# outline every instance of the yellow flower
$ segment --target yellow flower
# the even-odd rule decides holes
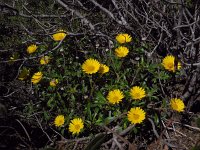
[[[125,57],[127,54],[128,56],[129,50],[127,47],[121,46],[115,49],[115,54],[116,56],[122,58],[120,57]]]
[[[37,46],[35,44],[31,44],[33,45],[28,46],[27,51],[29,54],[33,53],[37,50]]]
[[[109,67],[103,64],[101,64],[98,72],[102,74],[109,72]]]
[[[127,43],[132,41],[132,37],[129,35],[125,33],[124,34],[122,33],[123,34],[118,34],[116,37],[116,39],[120,44]]]
[[[139,100],[145,97],[146,96],[145,91],[142,87],[136,86],[135,86],[131,88],[130,93],[131,97],[135,100]]]
[[[63,30],[59,30],[58,33],[53,34],[53,37],[54,41],[59,41],[63,40],[66,36],[67,35]]]
[[[82,69],[85,73],[89,74],[93,74],[97,72],[98,71],[100,67],[100,63],[95,59],[90,58],[86,60],[82,65]]]
[[[130,112],[129,110],[127,116],[129,121],[133,124],[142,123],[145,118],[145,114],[146,114],[143,109],[142,109],[139,107],[134,107],[136,108],[131,108]]]
[[[55,87],[58,83],[58,79],[52,79],[49,84],[50,84],[51,87]]]
[[[43,65],[48,64],[50,60],[50,57],[48,56],[43,56],[40,60],[40,64]]]
[[[19,74],[18,78],[19,80],[23,80],[27,79],[28,75],[29,77],[30,70],[26,69],[28,68],[23,68]]]
[[[166,56],[163,60],[162,63],[162,64],[166,70],[170,71],[175,72],[175,65],[174,60],[175,62],[175,57],[171,55]],[[181,65],[179,61],[178,64],[177,69],[179,70],[181,67]]]
[[[59,115],[55,118],[54,123],[56,127],[61,127],[63,125],[65,120],[64,121],[64,116],[63,115]]]
[[[39,72],[35,73],[32,77],[31,81],[34,85],[35,84],[39,83],[42,78],[43,75],[42,72]]]
[[[81,128],[82,130],[84,126],[83,121],[81,118],[76,118],[70,121],[72,122],[69,124],[69,131],[73,133],[71,134],[78,134],[81,130]]]
[[[183,112],[185,107],[184,102],[183,104],[183,100],[176,98],[172,98],[170,102],[171,108],[174,110],[179,112]]]
[[[116,89],[114,90],[109,92],[107,96],[108,101],[113,104],[119,103],[121,100],[122,102],[122,100],[124,97],[123,93],[118,89]]]

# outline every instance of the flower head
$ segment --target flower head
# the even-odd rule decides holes
[[[139,107],[134,107],[136,108],[131,108],[130,112],[129,110],[127,116],[129,121],[133,124],[142,123],[145,118],[145,114],[146,114],[143,109],[142,109]]]
[[[184,102],[183,104],[183,100],[176,98],[172,98],[170,101],[171,108],[176,111],[181,112],[183,112],[185,107]]]
[[[100,63],[95,59],[90,58],[86,60],[82,65],[82,69],[85,73],[89,74],[93,74],[97,72],[98,71],[100,67]]]
[[[125,33],[123,34],[122,32],[120,35],[119,33],[116,37],[116,40],[121,44],[131,42],[132,41],[132,37],[129,35]]]
[[[63,30],[59,30],[58,33],[53,34],[53,37],[54,41],[59,41],[63,40],[66,36],[67,35]]]
[[[48,64],[50,60],[50,57],[48,56],[43,56],[40,60],[40,64],[43,65]]]
[[[128,55],[129,51],[130,50],[126,47],[122,46],[119,47],[115,49],[115,54],[116,56],[122,58],[120,57],[124,57]]]
[[[142,87],[136,86],[135,86],[131,88],[130,93],[131,97],[135,100],[139,100],[145,97],[146,95],[145,91]]]
[[[35,73],[32,77],[31,81],[34,85],[35,84],[39,83],[42,78],[43,75],[42,72],[39,72]]]
[[[166,56],[163,60],[162,63],[162,64],[166,70],[170,71],[175,72],[175,65],[174,60],[175,62],[175,57],[171,55]],[[178,64],[177,69],[179,70],[181,67],[181,65],[179,61]]]
[[[122,102],[122,100],[124,97],[123,93],[118,89],[117,89],[110,91],[107,96],[108,101],[113,104],[119,103],[121,100]]]
[[[109,67],[103,64],[100,64],[100,67],[98,72],[102,74],[109,72]]]
[[[49,84],[50,84],[51,87],[55,87],[58,83],[58,79],[52,79]]]
[[[64,116],[63,115],[59,115],[55,118],[54,123],[56,127],[61,127],[63,125],[65,120],[64,121]]]
[[[81,130],[81,128],[82,130],[84,126],[83,121],[81,118],[76,118],[70,121],[72,122],[69,124],[69,131],[73,133],[71,134],[78,134]]]
[[[37,46],[35,44],[31,44],[33,45],[28,46],[27,51],[29,54],[33,53],[37,50]]]

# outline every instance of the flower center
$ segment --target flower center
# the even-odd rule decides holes
[[[175,103],[173,107],[174,107],[175,110],[178,109],[178,105]]]
[[[62,39],[63,38],[63,34],[61,34],[63,33],[59,34],[59,38]]]
[[[118,101],[119,99],[119,97],[118,96],[114,96],[114,100]]]
[[[78,130],[80,129],[80,125],[75,125],[75,129]]]
[[[141,93],[137,92],[134,94],[135,98],[140,98],[140,94]]]
[[[88,66],[88,70],[91,71],[92,71],[96,68],[93,66]]]
[[[173,63],[169,63],[168,66],[169,68],[173,68],[174,64]]]
[[[133,114],[133,118],[134,120],[138,120],[140,116],[137,114]]]
[[[61,120],[59,120],[59,124],[63,124],[63,121]]]

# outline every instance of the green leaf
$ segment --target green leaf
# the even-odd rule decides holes
[[[162,102],[162,107],[165,108],[167,107],[167,103],[165,99],[163,99]]]
[[[100,149],[101,146],[105,141],[107,137],[107,135],[102,133],[100,134],[93,139],[88,145],[85,149],[86,150],[96,150]]]
[[[155,124],[158,124],[159,123],[159,119],[157,114],[154,115],[154,120]]]
[[[30,71],[30,70],[24,67],[23,68],[20,72],[19,76],[18,77],[19,80],[23,80],[27,79],[28,75],[29,77]]]
[[[196,121],[197,127],[199,127],[200,129],[200,118],[197,118]]]
[[[134,134],[137,134],[138,130],[135,126],[133,129]]]
[[[45,120],[49,120],[51,118],[48,112],[46,111],[44,111],[44,118]]]
[[[192,148],[191,150],[200,150],[200,145],[197,145],[193,147]]]
[[[99,93],[98,91],[96,95],[96,99],[95,103],[101,104],[105,104],[107,100],[106,99],[103,94],[99,91]]]
[[[54,97],[52,97],[48,100],[47,105],[48,107],[53,108],[54,108],[55,104],[55,102]]]
[[[107,124],[108,124],[116,118],[114,117],[108,116],[110,117],[107,117],[104,121],[105,126]]]

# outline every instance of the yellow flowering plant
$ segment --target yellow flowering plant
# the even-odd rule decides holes
[[[145,51],[133,50],[137,48],[128,45],[132,42],[132,37],[126,34],[116,37],[117,43],[113,48],[108,51],[108,55],[99,56],[89,52],[85,56],[86,59],[81,59],[77,62],[78,57],[74,58],[74,54],[65,47],[61,47],[56,52],[43,55],[40,59],[39,72],[34,73],[31,79],[31,82],[38,85],[39,90],[43,89],[42,99],[46,102],[47,106],[50,110],[50,114],[55,114],[54,110],[57,110],[61,114],[65,113],[66,119],[63,114],[55,117],[53,124],[64,136],[65,131],[70,132],[72,137],[87,134],[84,129],[85,127],[87,131],[95,129],[94,125],[100,126],[104,124],[107,125],[111,125],[111,122],[118,123],[114,120],[119,116],[123,116],[118,120],[125,126],[120,126],[123,130],[130,124],[134,124],[138,129],[138,124],[145,124],[145,119],[149,116],[153,118],[155,117],[152,110],[155,103],[162,103],[157,95],[162,92],[157,83],[165,84],[170,78],[170,74],[166,71],[161,69],[161,65],[146,61]],[[179,100],[171,100],[170,105],[171,110],[182,112],[185,107]],[[170,60],[169,62],[164,59],[162,63],[165,68],[172,61],[170,56]],[[137,54],[139,54],[137,60],[131,57]],[[63,56],[60,58],[56,58],[61,55]],[[131,86],[132,85],[141,85],[139,86]],[[43,80],[42,84],[38,84]],[[80,116],[80,118],[76,118],[76,116]],[[46,110],[47,115],[49,110]],[[140,46],[138,49],[142,49]],[[43,75],[45,72],[45,78]]]
[[[100,67],[98,71],[100,74],[104,74],[108,72],[109,72],[109,67],[108,66],[104,64],[100,64]]]
[[[173,72],[177,71],[175,69],[175,57],[171,55],[169,55],[167,56],[162,60],[162,64],[166,70]],[[177,70],[180,70],[181,66],[180,62],[177,62],[177,67],[176,65]]]
[[[122,58],[128,55],[129,51],[129,49],[127,47],[121,46],[115,49],[115,55],[120,58]]]
[[[41,56],[40,63],[41,65],[45,65],[49,63],[50,61],[50,57],[48,56],[43,56],[42,58]]]
[[[96,130],[95,129],[94,125],[100,126],[107,125],[115,127],[111,125],[118,125],[122,130],[126,129],[129,124],[134,124],[138,131],[142,128],[139,124],[147,125],[145,119],[149,117],[156,118],[153,109],[163,109],[164,103],[170,104],[171,112],[183,112],[185,107],[183,101],[176,99],[171,99],[170,103],[161,99],[160,93],[164,93],[165,89],[161,89],[160,85],[166,86],[171,74],[168,71],[174,72],[182,67],[181,66],[179,61],[176,69],[175,62],[175,57],[171,55],[167,55],[165,58],[154,61],[154,59],[147,60],[148,49],[149,47],[132,38],[128,33],[120,33],[115,37],[113,47],[107,50],[102,50],[102,51],[90,49],[80,50],[75,51],[71,44],[77,45],[72,39],[70,39],[72,43],[62,44],[56,50],[48,53],[44,50],[48,47],[42,47],[40,44],[40,50],[37,51],[37,46],[31,45],[28,53],[36,53],[39,57],[39,72],[34,73],[31,78],[31,82],[38,85],[33,87],[39,92],[40,97],[46,104],[48,109],[44,108],[46,120],[51,120],[59,132],[63,135],[67,133],[71,133],[69,138],[76,136],[88,135],[88,131]],[[61,41],[68,35],[62,30],[52,35],[53,41]],[[57,115],[53,121],[51,116],[57,114],[58,112],[65,115]],[[24,80],[28,77],[21,77],[21,74],[19,80]],[[53,46],[57,47],[58,42],[54,42]],[[80,58],[79,53],[84,54]],[[131,86],[132,85],[141,85],[139,86]],[[75,116],[81,116],[78,118]],[[163,67],[166,69],[161,69]]]
[[[111,91],[110,91],[107,96],[107,98],[109,102],[109,103],[114,104],[121,102],[124,97],[123,93],[118,89],[116,89]]]
[[[31,81],[34,85],[35,84],[39,83],[43,76],[43,73],[41,72],[37,72],[36,74],[35,72],[31,79]]]
[[[100,63],[95,59],[90,58],[86,60],[82,65],[82,70],[87,74],[93,74],[98,72],[100,67]]]
[[[52,35],[54,36],[52,36],[54,41],[59,41],[63,40],[66,36],[67,35],[65,31],[64,30],[60,30],[56,33]]]
[[[52,87],[56,87],[58,83],[58,79],[52,79],[49,83],[50,86]]]
[[[60,127],[64,125],[65,119],[63,115],[60,115],[56,116],[56,117],[54,121],[54,125],[57,127]]]
[[[37,8],[38,12],[34,12],[31,1],[27,6],[34,15],[20,19],[20,15],[2,19],[1,25],[2,33],[0,45],[0,99],[0,117],[2,105],[9,106],[5,114],[17,114],[17,124],[25,127],[30,138],[24,135],[22,143],[17,144],[18,149],[37,145],[33,141],[32,133],[26,125],[30,125],[31,129],[37,127],[43,130],[46,136],[37,135],[47,139],[42,140],[56,143],[60,136],[66,139],[61,144],[62,149],[131,149],[133,145],[144,145],[148,149],[149,143],[152,147],[152,140],[157,139],[157,131],[161,142],[167,140],[164,134],[172,132],[167,122],[176,124],[176,129],[183,122],[178,118],[183,118],[185,114],[194,116],[190,104],[197,103],[199,84],[198,78],[200,57],[198,51],[198,37],[195,33],[195,39],[190,34],[190,27],[197,33],[199,29],[197,23],[193,24],[189,19],[190,26],[188,26],[187,17],[191,16],[186,11],[190,8],[198,9],[197,3],[191,2],[192,6],[180,5],[187,14],[182,20],[181,25],[177,25],[179,15],[172,16],[177,9],[169,10],[177,5],[160,2],[156,3],[156,7],[166,5],[165,17],[152,8],[154,1],[141,1],[137,2],[132,1],[131,5],[120,5],[122,1],[117,2],[119,10],[115,9],[110,5],[104,9],[93,8],[85,3],[75,1],[65,4],[60,1],[53,3],[46,1],[39,1],[38,5],[46,4]],[[175,29],[173,23],[180,29],[180,35],[174,38],[171,29]],[[107,10],[113,14],[116,21],[107,17],[101,10]],[[18,23],[18,20],[22,20],[21,24],[9,25],[8,21]],[[98,1],[100,7],[105,7],[104,1]],[[166,17],[175,18],[170,20],[170,26],[165,23],[169,23]],[[91,141],[91,147],[85,148],[86,144]],[[143,10],[148,17],[141,17]],[[119,137],[115,137],[115,133],[123,137],[126,141]],[[21,8],[20,3],[16,3],[16,8]],[[87,7],[79,10],[75,6]],[[48,11],[49,7],[57,9]],[[167,142],[168,147],[174,143]],[[9,134],[12,129],[8,128]],[[83,145],[79,146],[80,140]],[[55,28],[62,28],[56,31]],[[125,145],[129,142],[133,144]],[[153,149],[162,149],[162,147]],[[4,111],[2,117],[4,118]]]
[[[145,90],[141,87],[137,86],[133,86],[135,87],[132,87],[130,91],[130,96],[131,94],[132,99],[136,100],[140,100],[146,96]]]
[[[132,41],[132,37],[128,34],[126,33],[121,33],[116,36],[116,41],[120,43],[121,44],[128,43]]]
[[[27,48],[27,52],[30,54],[34,53],[34,51],[35,53],[38,47],[37,45],[33,44],[29,45]]]
[[[131,108],[130,111],[129,110],[127,116],[129,121],[133,124],[138,124],[142,123],[145,118],[145,114],[146,114],[144,110],[139,107],[134,107],[136,108]]]
[[[79,134],[84,127],[84,124],[82,119],[80,118],[76,118],[72,120],[71,121],[69,125],[69,131],[73,134]]]
[[[172,109],[178,112],[183,112],[185,107],[183,100],[182,100],[178,98],[172,98],[170,101],[170,105]]]

